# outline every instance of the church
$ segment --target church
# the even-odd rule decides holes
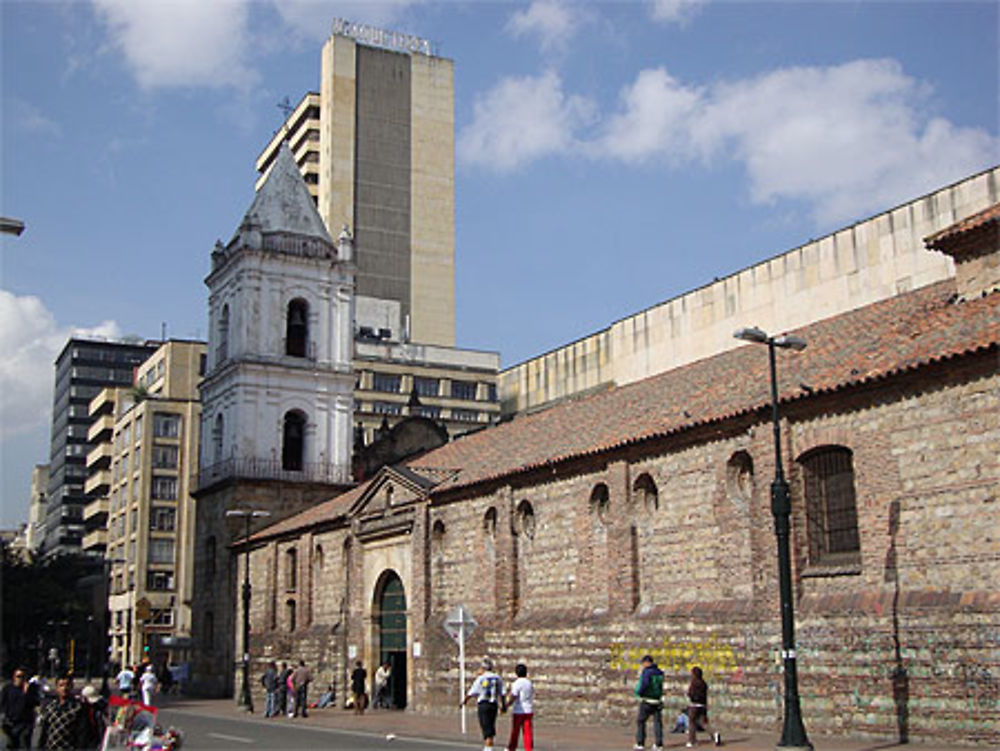
[[[230,245],[218,249],[209,280],[213,326],[210,356],[217,365],[207,376],[202,466],[221,464],[220,480],[198,498],[199,678],[207,690],[233,692],[235,656],[250,653],[252,677],[269,661],[307,661],[319,684],[334,683],[342,699],[350,664],[392,662],[391,703],[400,710],[435,711],[456,705],[459,695],[457,649],[443,628],[446,613],[462,604],[479,623],[465,649],[469,659],[490,655],[506,677],[518,661],[529,664],[546,718],[625,724],[633,713],[631,693],[640,656],[651,653],[666,674],[666,696],[681,696],[691,665],[701,665],[712,688],[713,718],[727,726],[773,731],[780,726],[783,702],[777,559],[769,487],[776,469],[768,351],[749,343],[626,385],[580,396],[460,438],[391,466],[352,486],[346,473],[282,482],[311,466],[346,466],[350,449],[350,355],[335,341],[349,314],[353,244],[346,230],[336,243],[305,219],[290,233],[286,225],[312,204],[288,198],[278,211],[252,207]],[[776,367],[781,459],[791,490],[791,550],[801,704],[810,733],[1000,743],[1000,589],[1000,204],[927,236],[924,251],[952,258],[954,276],[787,331],[807,343],[804,350],[778,349]],[[329,333],[306,369],[289,349],[301,320]],[[241,637],[237,589],[247,573],[251,587],[249,645]],[[259,472],[225,470],[230,442],[247,444],[233,456],[255,456]],[[269,511],[245,535],[239,507]],[[305,432],[296,428],[295,414],[309,415]]]

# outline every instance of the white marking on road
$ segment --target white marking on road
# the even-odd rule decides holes
[[[207,733],[208,736],[221,740],[230,741],[248,744],[252,744],[256,742],[253,739],[225,734],[215,733]]]

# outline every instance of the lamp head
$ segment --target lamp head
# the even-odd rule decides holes
[[[773,339],[774,345],[783,348],[792,349],[796,351],[801,351],[805,349],[807,345],[806,341],[799,337],[787,335],[782,335]]]
[[[759,343],[768,343],[768,336],[764,331],[757,327],[743,327],[736,330],[733,335],[736,338],[745,341]]]

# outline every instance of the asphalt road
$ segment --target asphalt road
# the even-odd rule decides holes
[[[212,717],[179,709],[161,709],[158,722],[164,727],[175,726],[184,733],[183,751],[221,750],[252,751],[259,748],[268,751],[347,751],[373,749],[388,751],[428,751],[435,748],[446,749],[480,749],[475,738],[465,743],[402,737],[388,739],[385,735],[297,725],[293,722],[281,722],[255,718]]]

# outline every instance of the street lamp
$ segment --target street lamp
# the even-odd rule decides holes
[[[807,347],[804,339],[787,335],[771,336],[757,327],[738,329],[734,334],[735,339],[768,345],[769,355],[772,414],[775,454],[775,477],[771,487],[771,508],[774,517],[778,551],[780,602],[782,621],[782,655],[785,687],[784,698],[784,722],[782,736],[776,748],[783,749],[812,749],[802,721],[798,689],[791,576],[790,545],[790,497],[782,466],[775,349],[779,348],[800,351]]]
[[[242,684],[238,706],[245,708],[249,713],[253,713],[253,703],[249,680],[250,644],[250,615],[251,589],[249,573],[250,557],[250,549],[249,540],[251,519],[271,516],[269,511],[246,509],[232,509],[226,511],[226,517],[243,517],[245,521],[245,560],[244,579],[242,587],[243,624]]]

